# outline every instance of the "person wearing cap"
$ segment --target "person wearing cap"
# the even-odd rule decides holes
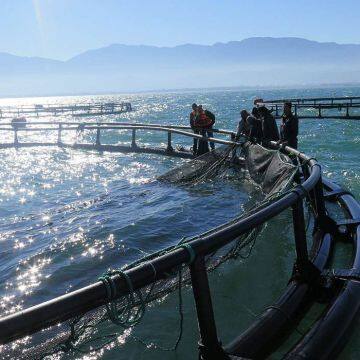
[[[267,142],[272,141],[276,141],[276,142],[280,139],[279,132],[274,116],[270,113],[272,112],[264,106],[260,106],[257,110],[262,122],[263,143],[266,145]]]
[[[282,117],[282,122],[280,128],[280,139],[282,144],[287,145],[297,150],[298,142],[298,138],[297,140],[298,132],[298,118],[292,112],[292,106],[291,102],[284,102],[284,111]]]

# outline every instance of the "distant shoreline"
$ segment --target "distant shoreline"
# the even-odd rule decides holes
[[[300,85],[300,84],[277,86],[232,86],[196,88],[180,88],[158,89],[131,91],[92,92],[66,93],[45,93],[41,95],[37,94],[9,95],[1,95],[0,99],[11,99],[40,98],[63,97],[90,96],[122,95],[126,96],[138,94],[157,94],[166,93],[203,92],[226,91],[237,91],[235,90],[243,91],[280,90],[315,89],[327,89],[332,88],[336,89],[347,88],[360,88],[360,82],[358,83],[310,84]]]

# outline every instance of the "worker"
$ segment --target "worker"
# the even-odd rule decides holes
[[[195,127],[195,118],[196,118],[198,114],[198,110],[197,109],[198,107],[196,103],[193,103],[192,106],[192,110],[189,117],[190,119],[190,125],[194,133],[198,135],[200,133],[199,129]],[[193,138],[193,146],[192,151],[195,156],[196,152],[197,154],[198,140],[197,138]]]
[[[292,102],[284,102],[284,109],[282,117],[282,122],[280,128],[280,139],[282,144],[287,145],[297,150],[298,142],[298,138],[297,140],[298,132],[298,118],[292,112]]]
[[[262,132],[261,120],[256,117],[252,114],[251,114],[246,110],[245,109],[240,112],[241,119],[238,126],[236,138],[238,140],[240,137],[242,135],[249,139],[249,140],[257,142],[261,142],[263,137]],[[256,113],[253,108],[253,113],[257,114]]]
[[[236,136],[235,139],[238,140],[239,140],[241,136],[249,137],[250,135],[250,129],[249,125],[246,120],[248,119],[246,118],[250,115],[247,110],[244,109],[240,111],[240,119],[237,128]]]
[[[197,108],[197,115],[195,118],[195,122],[194,120],[195,127],[199,129],[201,135],[209,137],[213,137],[213,133],[212,129],[213,125],[215,122],[215,115],[211,112],[208,110],[204,110],[202,106],[203,105],[198,105]],[[215,143],[211,141],[210,140],[210,146],[211,150],[215,150]],[[205,152],[206,151],[201,151],[201,153]]]
[[[264,106],[260,106],[257,110],[261,120],[262,124],[263,145],[270,141],[277,141],[280,139],[279,134],[278,128],[274,117],[271,113],[269,109],[268,109]]]

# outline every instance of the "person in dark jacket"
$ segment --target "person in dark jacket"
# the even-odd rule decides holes
[[[247,110],[243,110],[240,112],[241,118],[241,119],[238,126],[236,138],[238,140],[240,137],[242,135],[246,137],[252,141],[261,142],[262,138],[262,130],[261,121],[252,114],[250,114]]]
[[[262,129],[263,141],[265,144],[269,141],[278,141],[280,137],[279,138],[279,133],[275,118],[274,117],[271,113],[269,109],[268,110],[265,106],[261,106],[257,109],[262,122]]]
[[[250,127],[246,120],[248,119],[246,118],[250,115],[247,110],[241,110],[240,115],[240,119],[237,128],[237,132],[235,138],[237,140],[239,140],[241,136],[249,137],[250,135]]]
[[[292,106],[291,102],[284,102],[284,112],[282,116],[282,123],[280,129],[280,138],[282,143],[291,147],[297,150],[298,142],[298,138],[297,140],[298,132],[298,118],[292,112]]]
[[[198,111],[197,109],[198,107],[196,103],[193,103],[192,106],[192,112],[191,112],[189,117],[190,119],[190,125],[192,129],[195,134],[199,134],[200,133],[198,129],[195,126],[195,120],[198,113],[196,112]],[[193,138],[193,150],[192,148],[193,154],[197,154],[198,140],[197,138]]]

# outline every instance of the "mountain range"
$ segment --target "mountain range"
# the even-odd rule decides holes
[[[314,85],[322,83],[353,83],[360,82],[360,45],[352,44],[322,43],[299,38],[280,38],[259,37],[210,45],[202,45],[188,44],[172,47],[145,46],[113,44],[109,46],[84,52],[65,61],[55,60],[37,57],[22,57],[0,52],[0,96],[11,96],[117,92],[145,90],[237,86],[273,86]]]

